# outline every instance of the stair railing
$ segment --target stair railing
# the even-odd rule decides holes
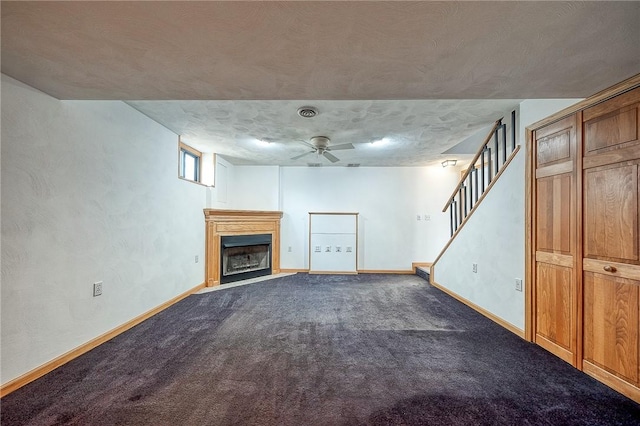
[[[493,180],[507,161],[507,155],[516,150],[515,110],[511,112],[511,144],[507,145],[507,125],[502,123],[503,118],[497,120],[475,155],[469,166],[459,181],[442,211],[445,212],[449,209],[451,237],[456,232],[471,212],[482,195],[486,191]]]

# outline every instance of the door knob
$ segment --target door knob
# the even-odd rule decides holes
[[[605,270],[605,271],[613,273],[617,271],[616,267],[609,265],[607,265],[602,268]]]

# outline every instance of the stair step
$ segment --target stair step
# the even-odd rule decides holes
[[[417,268],[416,266],[416,275],[417,275],[428,281],[430,280],[430,269],[431,268],[418,266]]]

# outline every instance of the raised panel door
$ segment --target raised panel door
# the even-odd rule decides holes
[[[537,167],[546,166],[557,162],[570,160],[572,153],[571,133],[573,128],[572,123],[567,123],[566,127],[562,126],[554,133],[549,133],[539,137],[537,141],[536,149]]]
[[[537,203],[536,207],[537,223],[536,237],[537,243],[537,250],[554,253],[571,254],[571,236],[572,214],[576,214],[572,210],[572,205],[570,201],[572,197],[572,186],[573,176],[570,172],[558,175],[550,176],[538,179],[537,186]]]
[[[594,168],[585,171],[584,178],[584,254],[585,258],[600,259],[638,264],[638,254],[638,160]]]
[[[638,301],[639,289],[638,282],[605,274],[586,271],[584,275],[584,359],[610,372],[635,384],[639,384],[638,357],[638,324],[639,318]]]
[[[584,291],[583,314],[584,370],[635,399],[640,396],[640,368],[639,364],[640,344],[640,164],[640,88],[585,110],[583,116],[584,145],[585,155],[583,165],[583,283]]]
[[[577,216],[576,201],[576,137],[577,117],[574,115],[537,130],[534,134],[535,194],[534,240],[535,254],[535,277],[533,285],[533,294],[535,318],[533,322],[535,342],[575,366],[577,361],[577,299],[575,267]]]
[[[638,105],[633,105],[619,110],[614,111],[589,121],[585,126],[585,156],[594,155],[606,149],[618,149],[623,148],[625,144],[631,144],[638,141],[638,134],[637,130],[638,126]]]
[[[575,322],[575,311],[571,303],[575,298],[572,293],[575,287],[573,283],[573,268],[553,265],[542,262],[537,262],[537,270],[538,284],[536,293],[537,297],[536,327],[538,343],[544,347],[551,346],[557,355],[569,362],[572,362],[573,354]]]

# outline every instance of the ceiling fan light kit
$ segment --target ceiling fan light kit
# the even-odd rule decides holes
[[[328,147],[330,143],[330,139],[328,137],[324,136],[315,136],[310,139],[312,146],[316,147],[317,148],[324,148]]]

